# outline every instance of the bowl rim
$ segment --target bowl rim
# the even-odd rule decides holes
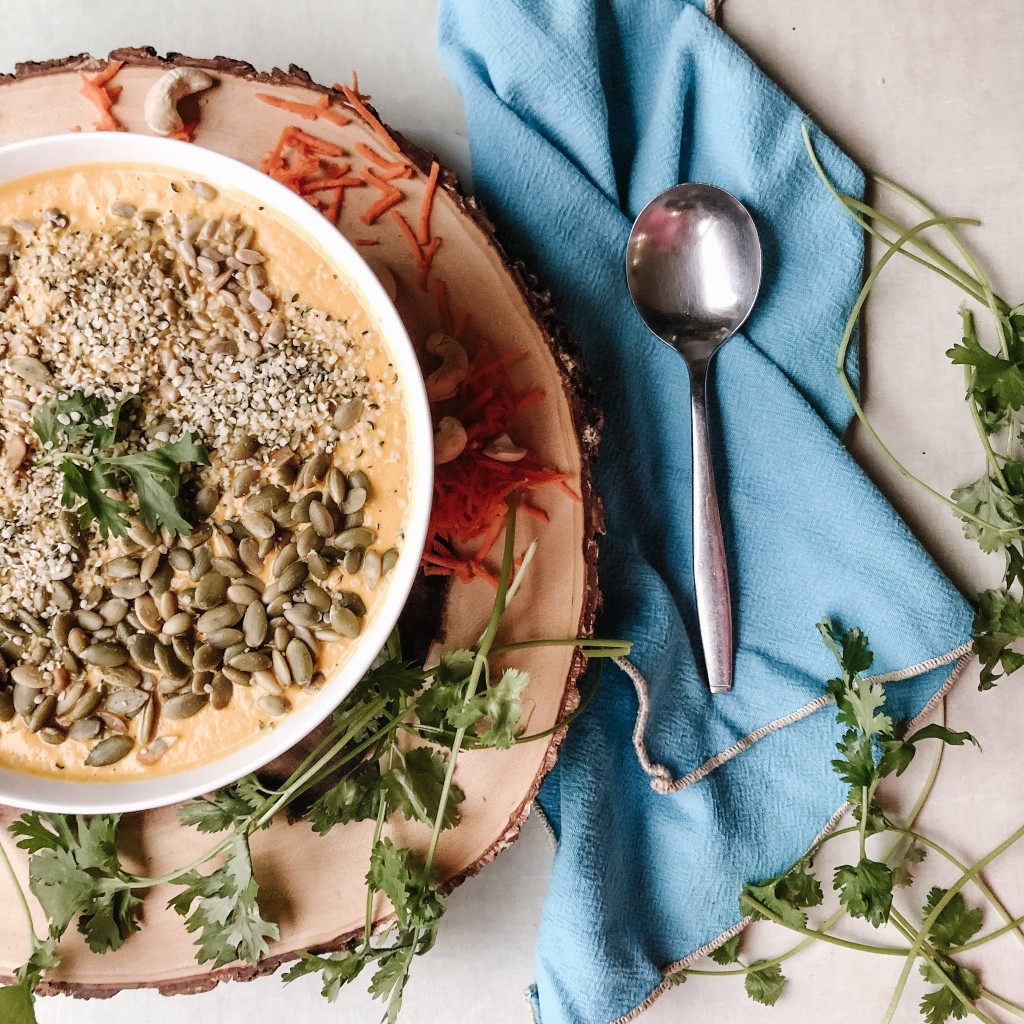
[[[275,723],[274,728],[223,755],[178,771],[130,780],[104,781],[53,778],[32,772],[0,767],[0,802],[31,810],[88,814],[139,811],[173,804],[222,787],[262,767],[298,743],[330,715],[359,682],[387,640],[403,608],[418,571],[421,554],[426,542],[433,484],[432,426],[424,382],[412,342],[395,306],[365,259],[340,230],[304,199],[260,171],[230,156],[189,143],[131,132],[50,135],[0,146],[0,186],[38,173],[100,164],[145,166],[148,171],[194,175],[238,199],[264,205],[261,215],[275,217],[328,260],[355,294],[376,326],[401,382],[405,420],[409,486],[403,527],[404,539],[398,562],[389,575],[387,590],[373,608],[358,644],[311,699]]]

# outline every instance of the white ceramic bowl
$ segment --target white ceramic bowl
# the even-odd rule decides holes
[[[45,137],[0,148],[0,183],[59,168],[101,164],[138,164],[185,178],[202,179],[244,201],[264,207],[264,214],[277,218],[321,253],[359,297],[384,340],[401,381],[407,425],[410,486],[403,548],[397,565],[389,575],[387,589],[369,613],[365,627],[346,661],[315,696],[253,741],[203,765],[148,779],[106,782],[67,781],[0,769],[0,802],[33,809],[90,814],[144,809],[169,804],[224,786],[274,759],[308,734],[352,691],[385,643],[403,607],[415,577],[426,536],[432,490],[432,426],[422,377],[410,339],[389,297],[355,248],[312,206],[285,187],[247,165],[196,145],[130,133],[85,133]]]

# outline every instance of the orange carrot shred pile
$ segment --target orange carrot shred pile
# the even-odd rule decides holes
[[[496,356],[488,343],[481,343],[471,357],[469,372],[456,397],[444,405],[444,414],[454,416],[464,425],[469,439],[465,451],[454,460],[436,467],[429,539],[422,560],[425,574],[454,576],[464,582],[483,577],[496,585],[496,574],[484,563],[502,532],[508,497],[517,490],[528,491],[547,484],[555,485],[579,500],[566,483],[570,476],[544,467],[529,453],[518,462],[507,463],[490,458],[483,451],[492,440],[513,430],[513,420],[519,412],[543,398],[542,390],[515,396],[504,371],[522,354],[517,352]],[[521,502],[523,513],[546,522],[548,517],[544,511]]]
[[[380,121],[369,109],[364,102],[365,97],[356,90],[341,83],[339,87],[348,102],[366,124],[387,148],[395,152],[400,152],[400,147]]]
[[[124,127],[111,111],[121,93],[123,87],[108,85],[123,65],[124,61],[110,60],[104,69],[91,77],[83,71],[78,72],[83,83],[80,94],[94,105],[100,113],[99,119],[93,123],[96,131],[125,131]]]
[[[344,149],[292,125],[284,128],[274,148],[265,155],[259,165],[261,170],[305,198],[323,212],[333,223],[337,223],[345,191],[348,187],[365,187],[365,182],[361,179],[347,175],[351,168],[348,162],[337,163],[334,158],[344,156]]]
[[[264,93],[256,93],[254,98],[269,105],[286,111],[308,120],[315,121],[321,118],[338,126],[344,126],[351,123],[351,119],[330,108],[330,96],[324,92],[317,104],[310,104],[279,97]]]
[[[386,180],[390,180],[394,178],[410,178],[412,174],[412,167],[404,161],[390,161],[386,159],[364,143],[358,143],[356,147],[357,152],[366,159],[380,168],[380,176]]]
[[[400,202],[404,198],[404,194],[389,182],[376,174],[372,168],[364,166],[359,175],[365,182],[381,191],[381,197],[373,203],[360,215],[360,219],[363,224],[369,226],[375,223],[378,218]]]

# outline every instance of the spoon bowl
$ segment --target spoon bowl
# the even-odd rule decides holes
[[[685,183],[667,189],[647,204],[635,221],[627,244],[626,279],[635,307],[650,330],[684,358],[690,373],[692,437],[694,466],[693,505],[694,572],[698,619],[709,687],[713,693],[729,692],[733,684],[733,634],[727,563],[710,453],[705,396],[707,372],[714,353],[747,320],[760,288],[762,266],[761,247],[754,222],[744,205],[728,192],[709,184]]]

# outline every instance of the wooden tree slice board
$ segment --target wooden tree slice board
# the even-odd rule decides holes
[[[432,216],[432,232],[443,239],[430,273],[446,281],[455,318],[466,315],[500,352],[516,349],[525,355],[515,363],[515,386],[523,392],[542,387],[546,398],[521,416],[517,436],[546,466],[570,473],[578,503],[551,487],[535,491],[530,500],[551,516],[548,524],[521,517],[516,541],[519,552],[535,536],[539,549],[525,585],[506,614],[501,641],[589,633],[597,604],[595,534],[600,530],[600,507],[590,488],[589,462],[595,452],[599,426],[565,339],[554,325],[546,299],[506,257],[476,205],[458,194],[454,176],[444,172]],[[213,972],[195,965],[192,941],[178,916],[165,908],[169,890],[154,890],[144,903],[143,927],[119,952],[96,957],[72,929],[62,943],[62,962],[43,989],[104,997],[125,988],[155,987],[166,993],[202,991],[225,979],[244,979],[269,972],[303,948],[338,948],[364,927],[366,870],[373,823],[349,824],[319,838],[305,824],[278,822],[252,840],[264,914],[279,924],[282,937],[258,968],[238,964]],[[387,156],[379,137],[345,104],[340,92],[315,84],[298,68],[258,75],[251,66],[222,58],[206,61],[174,56],[161,60],[148,50],[124,50],[110,56],[127,61],[115,80],[123,89],[113,111],[129,131],[147,132],[142,109],[147,90],[170,65],[208,68],[218,83],[183,111],[199,117],[193,141],[256,166],[290,123],[344,148],[355,172],[366,162],[356,154],[360,142]],[[505,750],[461,754],[456,779],[466,793],[460,825],[442,836],[436,863],[448,889],[475,873],[515,839],[542,778],[554,761],[560,735]],[[0,78],[0,144],[72,130],[90,130],[98,112],[80,95],[79,69],[96,70],[104,63],[85,56],[17,67],[16,75]],[[443,325],[433,290],[422,290],[407,240],[387,217],[368,229],[358,217],[378,194],[369,188],[347,191],[338,224],[347,237],[379,239],[365,254],[388,265],[398,282],[397,307],[417,345]],[[210,839],[178,825],[175,807],[124,817],[122,827],[131,868],[154,873],[182,865],[210,846]],[[568,648],[548,648],[515,658],[532,676],[526,700],[530,733],[551,728],[577,701],[576,683],[583,661]],[[494,592],[485,580],[450,587],[443,611],[445,645],[468,644],[480,635]],[[24,926],[12,897],[0,901],[0,972],[9,974],[26,956]],[[311,104],[329,93],[333,109],[352,118],[348,125],[305,120],[255,99],[257,91]],[[404,154],[417,168],[412,180],[399,181],[405,196],[398,208],[415,227],[431,157],[395,135]],[[427,829],[400,824],[390,831],[396,843],[426,846]],[[383,902],[373,909],[376,922],[386,924],[389,909]]]

